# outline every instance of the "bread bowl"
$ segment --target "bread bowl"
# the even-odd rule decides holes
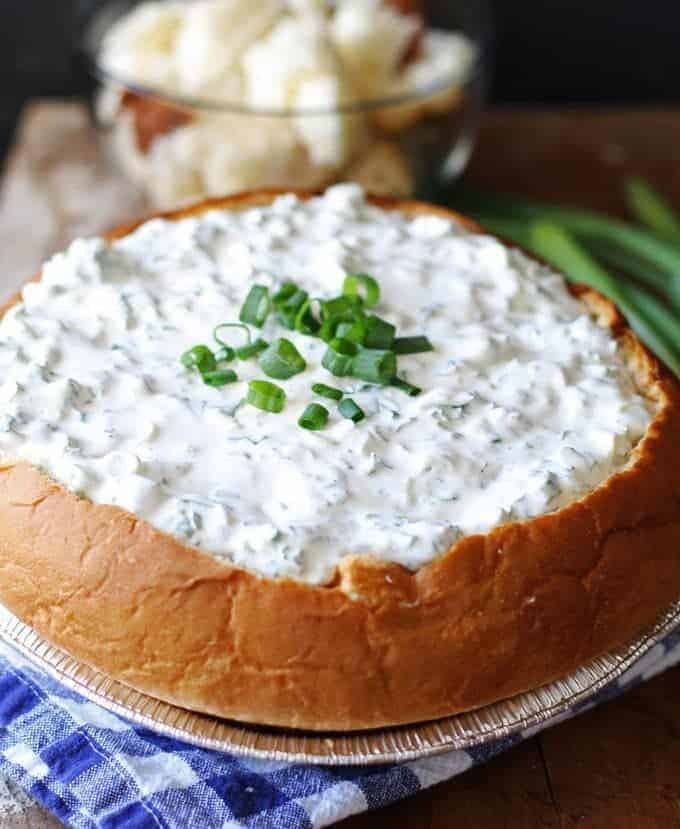
[[[645,432],[616,471],[557,510],[523,520],[500,520],[486,532],[468,533],[416,569],[389,559],[339,553],[331,575],[314,584],[286,576],[275,578],[212,557],[124,509],[79,496],[24,459],[8,459],[5,442],[0,480],[0,601],[52,643],[128,685],[184,707],[240,721],[311,730],[364,729],[436,718],[482,705],[539,686],[637,635],[677,596],[680,590],[680,458],[680,391],[676,380],[635,338],[613,305],[592,291],[572,289],[601,325],[608,328],[651,411]],[[273,221],[276,205],[317,205],[310,193],[298,193],[294,199],[267,190],[214,201],[166,215],[170,223],[216,210],[228,223],[230,212],[256,209]],[[372,198],[373,217],[438,217],[464,245],[472,244],[480,228],[444,209],[415,202]],[[360,199],[355,188],[335,188],[322,198]],[[107,239],[129,239],[139,223],[115,230]],[[436,250],[442,241],[425,234],[427,250]],[[192,235],[200,224],[190,226],[189,243],[198,245],[204,237]],[[44,300],[28,291],[23,296],[29,306]],[[349,221],[340,209],[336,230]],[[487,252],[504,255],[495,242]],[[347,439],[358,440],[360,423]],[[5,319],[0,334],[9,334]]]

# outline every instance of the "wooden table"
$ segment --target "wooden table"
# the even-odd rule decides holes
[[[454,826],[488,829],[550,827],[589,829],[680,829],[680,669],[672,670],[609,704],[556,727],[456,779],[382,811],[351,818],[341,824],[344,829],[447,829]],[[623,213],[620,188],[621,174],[632,171],[647,175],[680,206],[680,111],[614,112],[598,113],[579,110],[563,112],[497,110],[485,116],[477,150],[465,179],[476,186],[567,202]],[[81,106],[37,103],[26,111],[0,196],[0,248],[3,252],[2,295],[17,286],[46,255],[75,235],[96,232],[139,211],[140,204],[121,183],[112,177],[107,161],[100,154]],[[0,818],[0,828],[54,826],[54,821],[36,806],[18,806],[15,814]]]

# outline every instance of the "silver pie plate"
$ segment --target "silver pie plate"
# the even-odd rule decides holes
[[[31,662],[77,693],[136,724],[200,747],[261,759],[325,765],[361,765],[407,761],[484,744],[536,726],[576,705],[585,703],[606,685],[619,677],[640,658],[680,624],[680,605],[679,601],[663,614],[650,630],[630,644],[596,659],[561,679],[537,689],[475,710],[431,722],[374,731],[342,733],[311,733],[247,725],[193,712],[167,703],[135,690],[78,661],[65,652],[53,646],[0,605],[0,639],[15,648]]]

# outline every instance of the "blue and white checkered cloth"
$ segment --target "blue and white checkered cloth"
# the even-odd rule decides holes
[[[74,693],[34,668],[10,647],[0,644],[0,773],[14,781],[63,822],[74,827],[124,829],[196,827],[230,829],[317,829],[367,809],[377,808],[446,780],[489,758],[550,725],[615,696],[680,661],[680,630],[676,630],[645,654],[632,668],[586,703],[536,727],[478,747],[399,765],[330,768],[246,759],[194,747],[131,724]]]

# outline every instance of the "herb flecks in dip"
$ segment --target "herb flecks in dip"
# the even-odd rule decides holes
[[[652,417],[646,402],[637,392],[612,339],[568,293],[560,276],[491,238],[472,234],[433,214],[413,218],[367,205],[359,188],[344,185],[306,203],[285,195],[269,206],[237,212],[217,211],[176,222],[153,220],[121,241],[80,240],[45,266],[42,281],[25,287],[22,301],[0,323],[1,398],[0,447],[3,461],[25,458],[94,502],[119,505],[209,554],[265,575],[324,583],[344,554],[373,554],[415,569],[437,557],[461,536],[555,510],[588,491],[625,465]],[[381,286],[381,300],[375,311],[405,338],[428,335],[436,350],[399,356],[400,377],[424,391],[413,397],[396,387],[376,386],[351,377],[334,377],[321,365],[328,344],[295,331],[286,331],[308,368],[284,381],[286,406],[277,416],[242,402],[262,374],[256,358],[238,362],[238,381],[212,387],[177,359],[226,319],[236,319],[253,284],[266,286],[272,294],[291,280],[315,297],[336,297],[351,273],[371,273]],[[314,395],[313,386],[338,388],[357,408],[338,413],[333,398]],[[257,334],[272,343],[282,331],[273,314]],[[322,416],[312,402],[334,412],[323,429],[298,427],[300,418],[314,426]]]

